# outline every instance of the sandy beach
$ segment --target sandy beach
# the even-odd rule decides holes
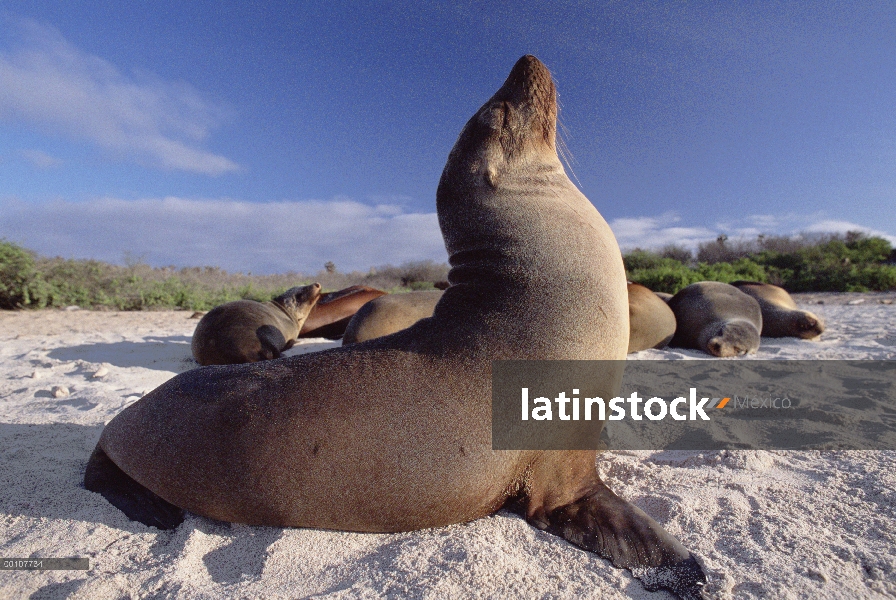
[[[171,533],[130,521],[100,496],[82,488],[83,469],[105,423],[126,406],[175,375],[197,366],[190,354],[190,339],[197,322],[189,312],[104,312],[81,310],[0,312],[0,557],[88,557],[90,571],[0,571],[0,598],[307,598],[672,598],[671,593],[649,593],[631,574],[554,536],[538,531],[506,510],[471,523],[403,534],[366,534],[232,525],[193,515]],[[610,487],[654,517],[699,558],[709,577],[708,595],[719,598],[896,598],[896,451],[759,451],[704,452],[605,452],[597,466]],[[827,331],[816,341],[764,338],[755,359],[896,359],[896,294],[795,294],[796,302],[826,319]],[[630,359],[707,359],[697,351],[675,349],[642,351]],[[288,355],[322,350],[340,344],[321,339],[301,341]]]

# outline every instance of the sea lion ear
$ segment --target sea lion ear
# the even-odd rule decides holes
[[[491,144],[485,148],[479,166],[479,171],[482,175],[486,183],[493,188],[497,188],[500,181],[500,174],[505,162],[505,158],[502,150],[500,144]]]
[[[493,188],[498,188],[498,175],[497,170],[493,166],[486,169],[484,176],[486,182]]]

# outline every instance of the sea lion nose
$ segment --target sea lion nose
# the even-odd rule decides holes
[[[529,74],[539,71],[547,71],[545,65],[536,57],[532,55],[524,55],[517,61],[511,71],[511,77],[514,73],[519,72],[522,74]]]
[[[530,98],[536,95],[553,90],[551,75],[547,68],[539,59],[532,55],[525,55],[516,62],[502,88],[509,99],[518,101],[526,98]]]

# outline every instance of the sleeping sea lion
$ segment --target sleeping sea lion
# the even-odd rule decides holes
[[[797,337],[805,339],[811,339],[819,336],[825,329],[823,321],[813,313],[798,309],[796,304],[787,291],[775,285],[749,281],[736,281],[731,284],[758,301],[762,314],[762,328],[761,335],[765,337]]]
[[[719,357],[736,356],[755,352],[759,346],[762,327],[762,315],[757,301],[728,283],[708,281],[691,284],[680,291],[667,303],[674,313],[677,324],[675,334],[669,345],[673,347],[680,347],[697,349]]]
[[[361,307],[347,325],[343,339],[343,345],[360,342],[394,333],[411,326],[419,320],[432,316],[435,306],[444,294],[440,289],[393,294],[375,299]]]

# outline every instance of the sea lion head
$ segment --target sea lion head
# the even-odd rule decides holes
[[[721,325],[709,339],[704,347],[709,354],[720,357],[728,357],[744,355],[755,352],[759,345],[760,339],[759,332],[752,323],[742,320],[730,320]]]
[[[466,123],[447,159],[437,190],[437,213],[452,267],[472,259],[471,251],[479,256],[487,246],[507,249],[507,238],[522,235],[526,219],[523,204],[530,203],[532,210],[545,211],[547,202],[579,193],[568,179],[558,156],[555,143],[557,110],[556,89],[548,69],[535,56],[525,55],[517,61],[503,85]],[[448,278],[454,285],[458,280],[458,272]]]
[[[818,336],[825,331],[825,326],[823,320],[811,312],[805,311],[798,314],[795,319],[795,335],[800,338],[805,339],[812,339]]]
[[[291,288],[279,296],[278,296],[271,301],[283,310],[298,323],[302,324],[321,297],[321,286],[318,282],[305,286],[300,286]]]
[[[556,152],[556,124],[557,112],[556,89],[548,69],[535,56],[525,55],[517,61],[503,85],[477,112],[464,127],[448,159],[443,177],[459,172],[476,174],[475,183],[496,188],[504,175],[537,156],[539,161],[552,157],[559,164]],[[470,178],[461,176],[454,179],[466,180]]]

